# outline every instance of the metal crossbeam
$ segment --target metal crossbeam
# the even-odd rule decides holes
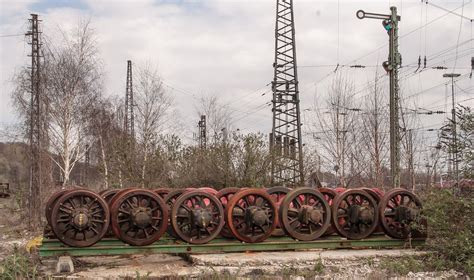
[[[275,44],[274,79],[272,83],[273,97],[273,119],[272,132],[270,136],[270,145],[272,153],[272,185],[283,185],[294,186],[303,184],[303,170],[300,115],[298,81],[297,77],[296,62],[295,32],[293,6],[293,0],[277,0],[276,22],[275,33]]]
[[[39,250],[39,255],[42,257],[63,256],[61,255],[80,256],[115,255],[132,254],[159,253],[197,253],[230,252],[265,251],[278,251],[297,250],[320,249],[367,248],[407,248],[420,246],[425,243],[425,239],[412,239],[411,241],[392,239],[382,236],[375,236],[362,240],[350,240],[344,239],[338,236],[327,237],[327,238],[314,241],[296,241],[287,237],[278,238],[274,237],[260,243],[243,243],[237,240],[221,239],[215,239],[206,244],[196,245],[186,243],[167,238],[163,238],[151,245],[145,246],[130,246],[116,239],[103,239],[94,246],[82,248],[67,247],[57,240],[44,240]]]

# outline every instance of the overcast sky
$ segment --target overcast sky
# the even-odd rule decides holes
[[[136,64],[150,63],[158,68],[167,89],[173,97],[179,120],[187,127],[182,136],[190,139],[196,130],[197,120],[196,103],[200,96],[217,95],[231,109],[235,127],[245,131],[259,131],[267,133],[271,130],[271,108],[264,104],[272,99],[267,84],[273,79],[275,0],[230,1],[226,0],[187,1],[179,0],[80,0],[76,1],[58,0],[0,0],[0,126],[11,125],[18,121],[10,103],[13,73],[29,63],[29,48],[23,36],[11,36],[25,33],[28,27],[27,20],[30,13],[38,13],[42,21],[44,34],[53,37],[60,28],[67,29],[77,25],[80,20],[89,18],[97,36],[106,74],[105,89],[106,96],[125,96],[126,61],[130,59]],[[363,89],[374,76],[376,66],[386,59],[388,51],[388,37],[379,20],[366,19],[360,20],[354,15],[360,8],[368,12],[389,13],[389,6],[397,6],[402,19],[400,25],[400,48],[404,65],[416,65],[419,55],[429,57],[427,66],[448,66],[449,70],[427,70],[419,74],[413,74],[416,68],[405,67],[402,72],[401,88],[410,101],[426,109],[445,110],[448,99],[443,72],[454,72],[465,74],[457,84],[456,99],[464,104],[473,106],[473,83],[469,76],[473,51],[472,33],[473,23],[459,16],[474,18],[473,1],[429,1],[439,7],[423,4],[419,0],[407,1],[364,1],[330,0],[322,1],[294,0],[301,104],[302,109],[313,108],[315,101],[321,105],[337,64],[346,65],[362,64],[369,67],[362,69],[340,67],[337,72],[346,76],[354,82],[357,90]],[[433,116],[421,116],[422,125],[428,128],[440,126],[445,115]],[[312,117],[310,110],[304,112],[303,122],[309,123]],[[363,99],[365,92],[361,91],[356,98]],[[305,125],[305,131],[311,131],[310,125]],[[456,10],[451,14],[444,10]]]

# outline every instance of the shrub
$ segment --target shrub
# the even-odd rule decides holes
[[[0,263],[0,279],[8,280],[13,279],[11,280],[20,279],[35,279],[39,278],[37,271],[37,267],[25,254],[21,252],[15,247],[13,253],[8,257],[1,262]]]
[[[465,272],[472,277],[474,273],[474,200],[472,195],[461,197],[454,196],[450,190],[445,190],[433,189],[430,193],[426,194],[423,200],[423,216],[427,219],[428,225],[428,239],[425,248],[432,252],[429,263],[434,269],[454,269]]]

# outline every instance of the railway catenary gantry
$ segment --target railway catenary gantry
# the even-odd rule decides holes
[[[151,190],[136,188],[103,191],[98,193],[82,188],[57,191],[51,196],[46,204],[45,215],[52,232],[50,236],[71,247],[86,247],[94,245],[104,237],[115,237],[132,246],[143,246],[152,244],[168,233],[169,238],[190,244],[205,244],[218,237],[239,240],[246,243],[255,243],[262,242],[271,236],[287,236],[300,241],[314,241],[328,235],[336,234],[349,240],[361,240],[379,232],[396,239],[408,239],[414,231],[412,225],[420,223],[422,204],[415,194],[407,190],[399,188],[384,192],[377,188],[343,189],[345,188],[329,189],[300,188],[290,189],[281,187],[263,188],[226,188],[219,191],[209,187],[201,188],[169,189],[163,188]]]

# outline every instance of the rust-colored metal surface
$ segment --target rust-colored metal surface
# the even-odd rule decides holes
[[[277,211],[279,211],[280,205],[283,200],[288,192],[292,191],[291,190],[290,188],[279,186],[275,186],[277,187],[272,187],[268,189],[267,188],[267,192],[271,197],[277,207]],[[280,237],[285,236],[285,232],[280,223],[280,221],[277,221],[276,229],[272,232],[272,236]]]
[[[337,196],[338,192],[337,193],[334,189],[326,188],[319,188],[318,190],[320,191],[324,198],[328,203],[329,206],[332,207],[333,201],[336,196]],[[331,220],[331,224],[328,228],[324,234],[325,235],[330,235],[336,233],[336,231],[332,218]]]
[[[69,191],[58,198],[53,208],[51,216],[52,229],[57,238],[67,245],[75,247],[87,247],[92,245],[99,241],[105,234],[108,228],[110,215],[108,206],[104,199],[94,192],[82,189]]]
[[[158,240],[163,234],[167,228],[168,214],[168,208],[162,198],[152,191],[141,189],[132,189],[127,191],[122,192],[115,197],[111,207],[111,218],[112,230],[117,237],[128,244],[136,246],[142,246],[151,244]]]
[[[171,191],[169,188],[157,188],[159,189],[155,189],[154,192],[160,196],[161,198],[165,199],[166,195]]]
[[[323,235],[329,227],[331,222],[331,209],[324,197],[318,190],[311,188],[299,188],[287,193],[280,206],[280,219],[285,232],[292,237],[298,240],[308,241],[315,240]]]
[[[49,198],[45,204],[45,215],[47,222],[49,226],[52,226],[51,219],[52,211],[54,207],[55,204],[61,196],[71,190],[63,189],[52,194]]]
[[[183,240],[191,244],[203,244],[208,242],[218,236],[224,225],[224,211],[221,203],[213,194],[202,190],[198,190],[185,193],[178,198],[173,204],[171,214],[171,224],[175,233]]]
[[[374,232],[378,224],[379,219],[378,210],[378,206],[375,200],[366,192],[360,189],[349,189],[337,195],[333,202],[332,209],[332,221],[337,231],[340,235],[349,239],[362,239],[367,237]]]
[[[224,209],[224,211],[226,207],[228,202],[234,195],[236,193],[242,190],[242,189],[234,187],[228,187],[230,188],[225,188],[221,190],[215,195],[216,197],[221,203]],[[226,222],[220,233],[221,236],[228,238],[234,238],[234,237],[227,224]]]
[[[275,204],[265,190],[259,189],[247,189],[236,193],[228,203],[225,212],[226,223],[227,223],[233,235],[238,239],[245,242],[250,243],[260,242],[268,238],[275,229],[278,219],[278,212]]]
[[[392,238],[403,239],[407,238],[411,231],[411,225],[418,220],[421,212],[422,206],[421,202],[415,194],[404,189],[398,188],[387,192],[380,202],[379,208],[381,224],[385,233]]]

